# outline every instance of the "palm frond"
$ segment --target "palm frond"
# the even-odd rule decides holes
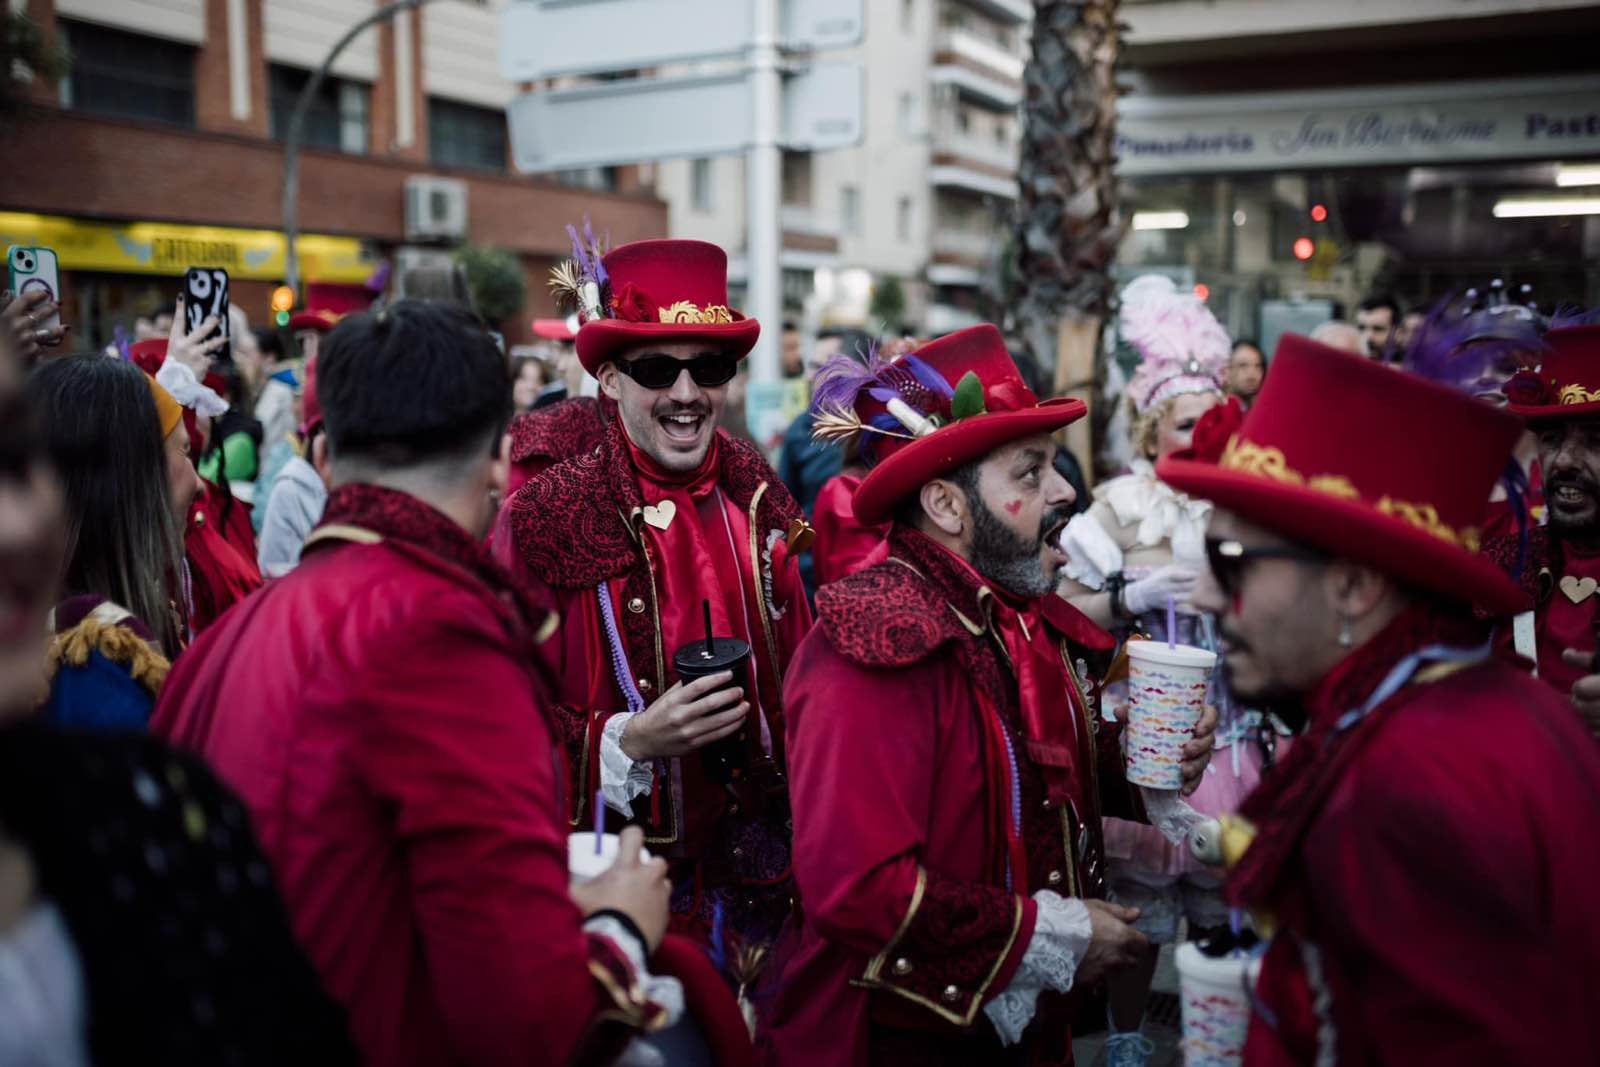
[[[564,311],[570,311],[577,308],[580,302],[580,281],[576,264],[571,260],[564,260],[552,268],[548,284],[558,308]]]

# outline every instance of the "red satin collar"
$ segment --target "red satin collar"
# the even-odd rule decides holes
[[[721,471],[720,432],[715,433],[702,463],[693,470],[683,472],[668,470],[634,444],[625,431],[622,436],[632,463],[639,476],[640,485],[645,497],[652,502],[679,491],[686,491],[695,501],[704,498],[716,487]]]

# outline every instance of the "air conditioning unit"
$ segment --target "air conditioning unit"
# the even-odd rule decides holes
[[[467,236],[467,185],[462,180],[426,175],[407,177],[405,184],[405,236],[407,241],[460,240]]]

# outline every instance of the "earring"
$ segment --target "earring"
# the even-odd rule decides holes
[[[1341,648],[1350,649],[1354,644],[1350,617],[1341,614],[1341,620],[1340,629],[1338,637],[1338,643]]]
[[[497,514],[500,508],[500,491],[495,487],[489,487],[488,492],[489,500],[492,510]]]

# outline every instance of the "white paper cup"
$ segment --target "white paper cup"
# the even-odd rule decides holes
[[[1237,1067],[1241,1064],[1251,1011],[1250,992],[1259,973],[1260,958],[1249,956],[1213,958],[1202,954],[1193,942],[1178,945],[1175,955],[1180,984],[1184,1063],[1188,1067]]]
[[[1172,791],[1181,787],[1182,746],[1190,740],[1203,712],[1210,674],[1216,662],[1216,653],[1187,645],[1168,646],[1165,642],[1140,640],[1128,642],[1129,670],[1129,720],[1126,733],[1127,780],[1133,784]]]
[[[620,851],[620,840],[618,834],[602,833],[599,853],[595,848],[595,835],[590,831],[570,833],[568,842],[569,878],[574,883],[584,883],[597,877],[613,865]],[[641,862],[648,862],[651,858],[647,849],[641,849]]]

